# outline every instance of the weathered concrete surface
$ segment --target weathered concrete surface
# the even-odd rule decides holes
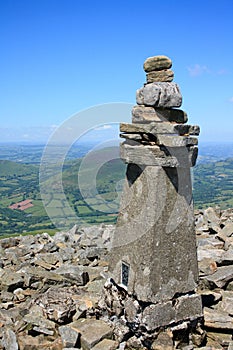
[[[121,283],[121,274],[122,262],[129,264],[128,293],[136,295],[139,300],[154,302],[171,300],[176,293],[187,293],[195,289],[198,276],[197,267],[195,234],[192,210],[192,203],[191,182],[189,169],[181,168],[180,170],[149,166],[141,167],[134,164],[128,165],[126,182],[112,247],[110,262],[110,273],[117,283]]]

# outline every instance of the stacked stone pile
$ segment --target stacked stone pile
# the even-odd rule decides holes
[[[91,227],[79,228],[75,227],[68,232],[58,233],[52,237],[46,234],[25,237],[19,236],[0,240],[0,350],[26,350],[93,349],[97,350],[134,349],[145,349],[149,348],[142,345],[147,339],[143,337],[143,333],[136,332],[132,334],[130,324],[126,322],[125,315],[134,321],[134,314],[138,307],[137,302],[131,303],[121,291],[112,287],[113,294],[118,296],[118,304],[115,297],[115,316],[109,321],[105,314],[100,315],[100,308],[103,303],[102,290],[106,290],[112,286],[110,282],[106,283],[107,271],[106,253],[109,249],[112,235],[115,228],[109,224]],[[233,209],[222,211],[209,208],[205,210],[196,212],[199,270],[200,277],[199,292],[203,299],[205,331],[207,331],[207,344],[202,346],[203,350],[225,349],[232,350],[233,315],[232,311],[233,281]],[[151,349],[175,349],[174,341],[169,332],[159,334]],[[189,350],[201,347],[182,347]],[[180,330],[180,340],[184,331]],[[175,344],[180,348],[178,339]]]
[[[121,156],[127,163],[132,162],[146,165],[169,166],[173,167],[183,165],[179,163],[188,156],[190,165],[191,166],[195,165],[197,154],[197,138],[192,136],[199,135],[200,130],[198,126],[186,125],[187,119],[187,113],[178,108],[182,103],[182,97],[179,87],[176,83],[172,82],[174,74],[171,69],[172,63],[171,59],[165,56],[154,56],[147,59],[144,63],[144,69],[146,73],[147,83],[141,88],[137,90],[136,97],[137,105],[132,108],[132,124],[123,123],[120,125],[121,137],[128,139],[121,147]],[[185,147],[187,155],[178,158],[173,148]],[[140,158],[143,153],[144,159]],[[142,145],[144,146],[142,151]]]
[[[170,70],[172,64],[171,60],[165,56],[156,56],[147,58],[143,65],[147,75],[147,83],[135,93],[137,105],[132,109],[132,124],[124,123],[120,125],[121,137],[127,139],[121,145],[121,157],[127,164],[125,184],[113,242],[113,248],[110,255],[109,271],[113,281],[106,291],[106,296],[112,296],[111,302],[107,307],[109,313],[119,314],[122,297],[127,303],[125,318],[131,328],[132,333],[143,333],[143,337],[149,340],[146,346],[151,346],[161,333],[175,342],[177,347],[184,343],[188,346],[198,346],[204,342],[205,335],[200,326],[203,320],[201,296],[196,293],[198,273],[190,168],[195,165],[198,151],[196,137],[199,133],[199,126],[187,125],[187,114],[179,108],[182,103],[182,96],[178,85],[172,81],[174,73]],[[117,301],[117,293],[113,292],[119,286],[125,288],[127,294],[125,298],[120,294]],[[178,339],[182,328],[184,335],[183,339]],[[115,305],[114,312],[111,305]]]

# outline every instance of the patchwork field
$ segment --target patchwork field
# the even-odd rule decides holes
[[[80,167],[81,159],[67,160],[63,166],[62,181],[65,199],[61,200],[59,194],[55,190],[50,191],[47,204],[51,216],[57,220],[64,221],[69,218],[70,212],[67,202],[72,209],[75,218],[73,224],[78,223],[85,223],[89,224],[105,222],[106,223],[114,223],[119,209],[120,196],[122,189],[125,170],[125,165],[118,159],[113,159],[105,164],[103,155],[97,152],[90,163],[84,169]],[[39,185],[39,164],[24,164],[1,159],[0,164],[0,235],[28,232],[36,232],[43,230],[55,232],[56,228],[45,210],[41,197]],[[222,161],[201,163],[193,169],[193,191],[195,206],[197,208],[204,208],[210,206],[219,206],[223,209],[233,206],[233,157]],[[23,211],[9,209],[9,205],[31,198],[33,206]],[[48,189],[56,188],[57,179],[56,174],[47,181]],[[93,183],[91,175],[96,171],[95,167],[101,156],[103,159],[103,164],[98,170],[95,177],[95,182]],[[80,190],[78,176],[85,177]]]

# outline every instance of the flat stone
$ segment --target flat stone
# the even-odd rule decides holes
[[[205,326],[210,328],[217,329],[225,329],[229,330],[233,329],[233,318],[226,313],[218,311],[219,310],[214,310],[210,308],[204,308],[204,322]]]
[[[120,130],[121,132],[132,133],[148,133],[152,134],[156,136],[159,134],[186,135],[184,136],[191,135],[199,135],[200,131],[200,130],[199,126],[193,125],[175,124],[167,122],[159,123],[161,122],[153,122],[149,124],[141,123],[134,124],[124,123],[120,123]]]
[[[24,283],[24,278],[23,274],[11,271],[4,271],[4,273],[1,278],[1,285],[7,287],[7,290],[12,292],[15,289],[23,287]]]
[[[232,335],[228,333],[218,332],[208,332],[208,338],[213,340],[217,342],[223,346],[228,346],[232,339]]]
[[[73,329],[78,331],[81,335],[80,342],[81,340],[81,347],[85,350],[89,350],[91,349],[102,340],[106,338],[111,339],[113,332],[112,328],[105,322],[101,320],[89,319],[80,319],[68,325]]]
[[[221,230],[219,233],[224,236],[227,237],[231,237],[229,236],[233,235],[233,222],[228,222]]]
[[[35,337],[25,334],[20,334],[18,338],[19,345],[19,349],[22,350],[43,350],[47,349],[52,350],[64,350],[61,339],[59,338],[55,339],[54,337],[49,337],[52,339],[49,339],[41,334],[41,335]]]
[[[103,340],[93,347],[92,350],[116,350],[118,347],[118,343],[116,341],[109,339],[103,339]]]
[[[220,344],[220,343],[209,338],[207,338],[207,345],[206,343],[207,347],[205,347],[209,350],[209,349],[211,350],[215,349],[213,350],[224,350],[224,349]],[[203,349],[202,347],[201,349]]]
[[[43,281],[43,284],[52,284],[71,285],[73,281],[73,280],[67,277],[57,273],[55,271],[48,271],[44,269],[39,266],[35,267],[24,268],[20,270],[26,273],[25,274],[28,280],[27,285],[30,285],[31,281]]]
[[[233,247],[231,247],[231,248],[223,253],[221,259],[221,265],[233,265]]]
[[[228,314],[228,315],[233,316],[233,292],[231,291],[222,291],[222,300],[218,305],[218,310],[222,311]]]
[[[175,311],[173,307],[172,308],[172,303],[170,300],[169,302],[158,304],[153,304],[145,308],[143,312],[142,321],[143,324],[149,332],[150,331],[157,329],[156,328],[168,325],[174,321],[175,319]]]
[[[198,143],[198,139],[193,137],[182,136],[178,136],[172,135],[174,136],[166,135],[158,135],[157,138],[157,143],[158,145],[162,145],[168,147],[179,147],[192,146],[196,146]]]
[[[4,349],[7,350],[18,350],[18,345],[16,337],[16,335],[13,330],[9,329],[5,329],[3,333],[2,342],[1,342]]]
[[[221,266],[223,267],[218,267],[218,270],[214,273],[211,275],[206,277],[207,280],[214,283],[217,287],[222,288],[230,281],[233,280],[233,270],[232,266]]]
[[[140,165],[151,166],[174,167],[189,167],[194,166],[197,156],[197,149],[193,147],[188,148],[184,147],[176,148],[161,146],[153,145],[155,146],[135,144],[122,143],[120,146],[120,155],[126,164],[132,163]]]
[[[63,325],[65,326],[60,326],[58,329],[59,334],[61,335],[63,346],[69,348],[75,348],[78,344],[78,340],[80,336],[80,334],[78,330],[76,329],[74,329],[68,325]]]
[[[203,258],[198,264],[200,275],[208,275],[212,274],[217,271],[217,263],[211,258]]]
[[[224,243],[218,239],[216,238],[218,237],[209,236],[211,237],[202,237],[198,238],[198,247],[205,247],[205,249],[223,249],[224,247]]]
[[[185,295],[180,297],[175,300],[175,304],[174,307],[176,311],[175,320],[177,322],[184,320],[191,320],[199,318],[203,316],[202,308],[202,304],[201,297],[197,294],[193,294],[191,295]]]
[[[39,254],[35,257],[34,261],[35,265],[38,265],[44,267],[44,268],[49,270],[54,269],[54,265],[55,265],[59,262],[61,265],[62,261],[62,260],[60,256],[57,252],[53,252],[55,253],[47,253]]]
[[[172,82],[174,77],[174,73],[173,71],[169,69],[165,69],[165,70],[156,71],[152,71],[146,74],[147,83],[160,82]]]
[[[216,262],[219,263],[222,261],[222,257],[224,253],[224,250],[222,249],[211,249],[211,250],[204,246],[205,247],[198,247],[197,252],[198,261],[202,261],[204,259],[211,259],[211,260]]]
[[[68,288],[64,287],[62,289],[54,287],[50,287],[46,292],[39,296],[36,300],[36,304],[43,306],[43,311],[47,316],[47,318],[60,324],[67,320],[71,320],[73,314],[75,313],[76,307],[75,302],[74,304],[75,293],[70,291]]]
[[[131,133],[123,133],[119,135],[121,136],[119,137],[124,138],[131,140],[138,141],[136,142],[147,144],[145,143],[159,145],[167,147],[180,147],[193,146],[198,144],[198,139],[193,137],[184,136],[166,135],[157,135],[155,136],[151,134]]]
[[[188,295],[177,298],[174,306],[171,300],[165,303],[153,304],[145,308],[144,312],[143,310],[142,322],[149,332],[156,329],[156,328],[164,326],[181,321],[188,320],[193,320],[202,317],[202,308],[201,297],[196,294],[192,295]]]
[[[157,55],[159,56],[153,56],[146,59],[143,65],[145,72],[150,72],[156,70],[168,69],[171,68],[172,64],[172,62],[170,58],[166,56],[162,55]]]
[[[144,350],[145,348],[142,344],[141,340],[138,336],[137,338],[134,334],[134,336],[129,338],[126,343],[126,348],[129,350],[137,349],[138,350]]]
[[[55,326],[56,326],[55,323],[45,318],[42,318],[41,316],[33,314],[28,314],[24,316],[24,322],[25,322],[32,326],[40,327],[43,329],[52,330],[54,334]],[[44,331],[41,333],[45,333]]]
[[[120,155],[122,160],[126,163],[132,163],[140,165],[149,165],[158,166],[177,167],[179,163],[175,157],[169,156],[158,146],[140,145],[131,145],[124,143],[120,145]]]
[[[137,104],[140,105],[159,107],[168,108],[176,107],[180,107],[182,103],[182,96],[180,92],[179,88],[177,84],[172,82],[159,82],[155,83],[151,83],[146,85],[141,89],[137,90],[136,97]]]
[[[219,216],[214,208],[210,207],[206,209],[205,208],[203,215],[205,220],[206,220],[211,223],[213,223],[213,222],[217,224],[219,223],[219,218],[220,220]]]
[[[154,350],[173,350],[174,348],[173,346],[172,333],[168,331],[167,332],[163,332],[159,333],[158,337],[157,338],[152,344],[151,349]]]
[[[147,123],[154,122],[152,121],[159,122],[167,122],[186,123],[188,119],[187,117],[187,113],[180,109],[168,108],[157,108],[141,105],[137,105],[132,108],[132,122],[135,123],[141,123],[139,122]]]
[[[62,265],[61,267],[55,270],[56,274],[63,276],[71,280],[75,281],[75,284],[80,286],[84,285],[89,281],[89,277],[87,272],[83,270],[83,268],[77,265]]]

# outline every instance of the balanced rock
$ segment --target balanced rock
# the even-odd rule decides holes
[[[146,73],[147,72],[155,71],[159,70],[168,69],[172,66],[172,62],[171,59],[166,56],[162,55],[158,55],[160,56],[155,56],[147,58],[144,63],[143,67]]]
[[[169,69],[165,69],[165,70],[158,71],[154,71],[147,73],[146,77],[147,79],[147,83],[158,82],[170,82],[172,81],[174,77],[174,73],[173,71]]]
[[[132,112],[132,123],[138,123],[163,122],[167,121],[171,122],[182,123],[186,123],[188,119],[187,117],[187,113],[180,109],[168,108],[156,108],[148,106],[141,105],[137,105],[133,107]]]
[[[138,105],[142,105],[149,106],[169,108],[176,107],[180,107],[182,103],[182,97],[178,86],[176,83],[162,82],[158,82],[145,85],[143,88],[137,90],[136,99]]]

